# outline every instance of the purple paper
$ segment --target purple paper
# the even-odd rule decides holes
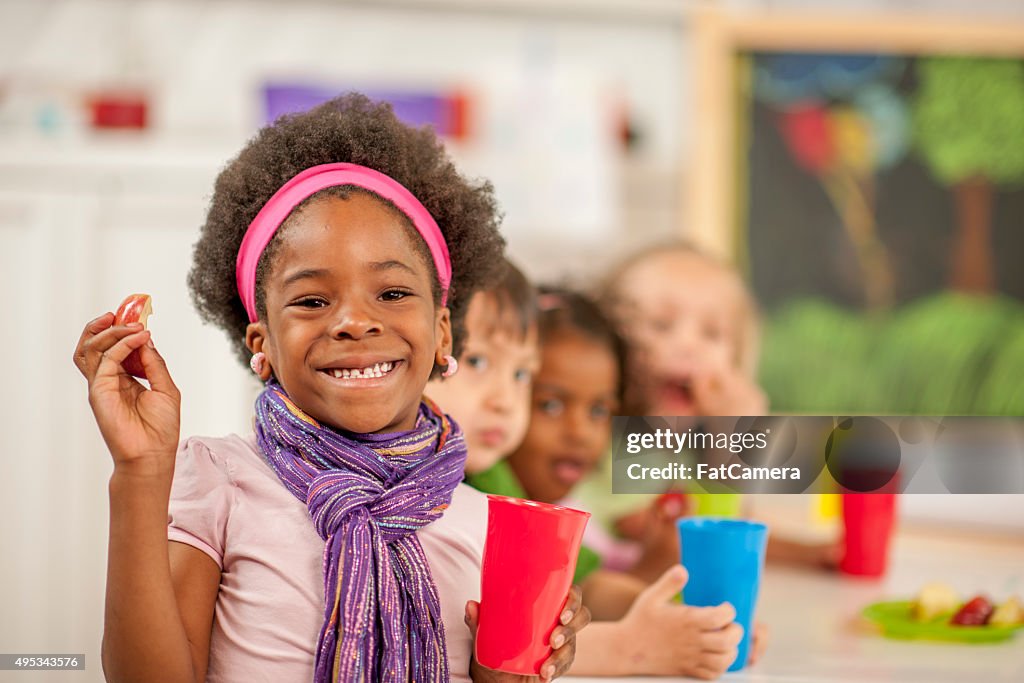
[[[465,100],[459,93],[436,93],[408,91],[363,90],[364,94],[372,100],[389,102],[393,107],[396,115],[404,123],[416,127],[430,124],[438,134],[451,137],[463,137],[465,133]],[[316,85],[268,83],[262,86],[265,112],[265,123],[271,123],[283,114],[302,112],[350,90],[346,87],[331,88]]]

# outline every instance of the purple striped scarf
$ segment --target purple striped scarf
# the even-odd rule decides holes
[[[272,380],[256,400],[256,433],[262,453],[287,489],[307,506],[315,528],[325,542],[323,561],[325,607],[316,655],[315,683],[334,681],[396,682],[449,680],[448,660],[438,594],[416,531],[441,517],[462,477],[466,450],[460,429],[429,401],[421,404],[415,427],[411,431],[391,434],[347,434],[322,426],[298,408]]]

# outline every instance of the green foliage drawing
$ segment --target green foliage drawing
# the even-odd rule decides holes
[[[1024,61],[1017,60],[953,57],[936,57],[917,60],[920,85],[913,102],[913,126],[916,146],[939,182],[950,186],[976,176],[982,176],[998,184],[1024,182]]]
[[[1024,183],[1024,60],[943,57],[918,60],[918,72],[921,82],[913,104],[916,147],[938,180],[953,189],[957,230],[950,247],[950,286],[961,291],[987,294],[996,289],[991,240],[993,205],[996,197],[993,185]]]
[[[819,300],[805,300],[792,303],[767,323],[764,335],[760,380],[771,400],[773,412],[795,412],[831,414],[1024,415],[1024,304],[1005,297],[980,298],[945,292],[895,310],[884,319],[850,312]]]

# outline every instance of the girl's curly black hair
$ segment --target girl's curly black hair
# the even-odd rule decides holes
[[[616,394],[621,406],[623,401],[628,363],[628,348],[613,324],[594,301],[584,294],[565,287],[544,285],[538,288],[537,300],[539,309],[538,328],[541,345],[564,334],[578,334],[606,347],[612,354],[616,362],[617,388]]]
[[[206,220],[194,250],[188,285],[199,316],[225,330],[240,360],[247,366],[250,353],[243,340],[249,320],[236,289],[235,266],[239,246],[250,222],[274,193],[299,172],[320,164],[346,162],[362,165],[386,174],[407,188],[432,215],[448,243],[453,273],[447,304],[450,309],[455,357],[459,356],[465,336],[464,319],[471,294],[502,275],[504,241],[498,230],[501,218],[489,181],[470,182],[457,171],[432,129],[411,129],[396,118],[389,104],[374,102],[361,94],[351,93],[329,101],[305,113],[285,115],[261,130],[218,175]],[[347,198],[351,191],[367,192],[358,188],[342,187],[323,190],[299,205],[281,227],[259,260],[256,279],[256,306],[261,317],[266,315],[263,285],[282,233],[303,207],[327,194]],[[433,268],[425,243],[417,235],[416,240],[427,263]],[[435,286],[435,304],[440,304],[440,287]],[[411,223],[406,219],[410,231],[416,235]]]

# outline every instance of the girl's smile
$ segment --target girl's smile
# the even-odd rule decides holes
[[[413,428],[424,387],[434,367],[452,347],[448,309],[434,306],[434,275],[425,246],[401,214],[368,193],[353,191],[346,200],[330,194],[307,203],[288,220],[265,278],[266,317],[249,326],[247,342],[254,351],[263,350],[273,372],[296,405],[317,420],[342,430],[360,433],[403,431]]]
[[[381,386],[384,382],[371,382],[371,380],[389,378],[399,367],[402,362],[401,360],[376,360],[349,359],[340,361],[320,370],[333,379],[346,381],[353,387]]]

